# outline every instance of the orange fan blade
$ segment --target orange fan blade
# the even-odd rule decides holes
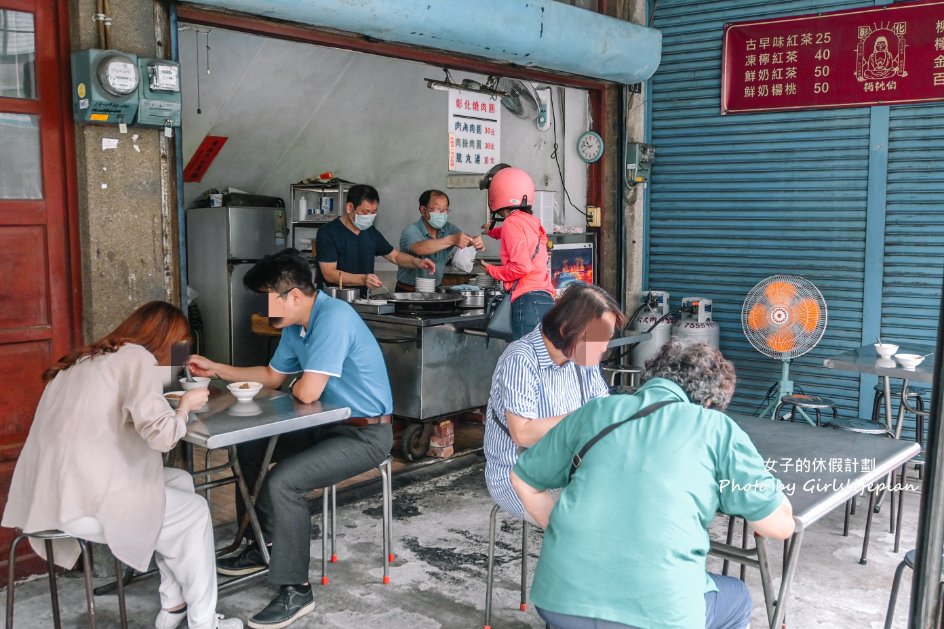
[[[757,330],[763,330],[768,324],[769,318],[769,314],[766,308],[761,304],[755,304],[751,309],[748,315],[748,325],[750,329]]]
[[[791,351],[796,345],[796,339],[794,334],[790,329],[785,327],[770,335],[767,339],[767,344],[770,349],[776,352],[785,353]]]
[[[821,310],[819,304],[813,299],[808,298],[800,301],[791,309],[791,319],[795,320],[802,328],[805,332],[810,333],[816,330],[819,321],[821,316]]]
[[[787,306],[796,294],[796,288],[792,283],[784,281],[776,281],[770,283],[765,289],[765,294],[769,302],[774,305]]]

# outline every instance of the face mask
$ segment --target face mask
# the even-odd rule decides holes
[[[430,213],[430,217],[428,221],[431,226],[435,229],[440,229],[446,224],[447,220],[447,215],[444,213]]]
[[[376,217],[376,214],[372,214],[364,215],[355,214],[353,222],[355,227],[360,230],[365,230],[371,227]]]

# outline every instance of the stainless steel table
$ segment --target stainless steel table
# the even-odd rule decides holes
[[[341,422],[352,416],[350,408],[333,406],[319,402],[304,404],[289,394],[274,389],[262,389],[252,401],[240,402],[227,391],[213,391],[207,404],[192,414],[184,440],[187,444],[213,449],[225,448],[228,453],[228,462],[208,470],[190,471],[195,475],[205,475],[208,481],[194,485],[197,492],[235,482],[246,507],[246,516],[264,560],[268,565],[269,555],[255,508],[255,499],[261,490],[279,435],[309,428]],[[251,494],[244,480],[236,454],[238,444],[265,438],[269,439],[259,475]],[[265,570],[232,579],[218,585],[222,592],[245,581],[269,573]],[[226,554],[238,548],[247,525],[244,518],[231,545],[219,550],[217,554]],[[211,475],[228,469],[232,471],[232,475],[209,481]]]
[[[824,360],[824,367],[840,370],[878,375],[882,378],[884,387],[884,401],[886,424],[886,430],[889,435],[899,438],[903,427],[903,414],[905,410],[916,414],[927,415],[928,411],[921,411],[908,405],[908,387],[909,381],[932,383],[935,363],[934,349],[920,346],[900,346],[899,353],[909,353],[929,356],[914,369],[904,369],[893,359],[882,359],[876,353],[873,345],[865,345]],[[902,378],[901,411],[897,422],[893,421],[891,399],[891,378]]]
[[[756,549],[745,549],[712,540],[711,553],[717,556],[756,567],[760,570],[770,629],[780,629],[784,619],[786,604],[797,568],[803,534],[810,526],[868,486],[884,478],[919,452],[919,444],[835,430],[813,427],[805,424],[764,420],[749,416],[732,415],[736,423],[748,434],[761,456],[767,461],[805,460],[809,462],[842,460],[875,462],[867,471],[860,465],[832,469],[830,465],[793,466],[773,470],[791,501],[796,530],[790,541],[778,593],[774,594],[773,583],[767,564],[767,552],[764,539],[758,536]]]
[[[255,509],[254,497],[258,495],[268,470],[278,437],[286,433],[313,427],[341,422],[351,416],[351,409],[320,403],[304,404],[289,394],[274,389],[262,389],[251,402],[239,402],[227,390],[211,388],[211,395],[207,405],[191,413],[187,432],[183,439],[191,474],[195,476],[206,476],[207,482],[195,483],[195,491],[203,491],[228,484],[236,484],[246,506],[246,515],[260,549],[268,565],[269,556]],[[237,444],[265,438],[270,438],[259,476],[251,495],[242,476],[236,453]],[[210,449],[226,448],[228,455],[227,463],[196,472],[193,468],[192,445],[198,445]],[[222,592],[248,580],[268,574],[266,569],[220,583],[218,589]],[[239,527],[233,543],[217,551],[218,556],[238,549],[247,525],[245,518]],[[129,568],[124,579],[125,584],[155,574],[156,570],[136,574]],[[115,591],[117,584],[113,582],[95,588],[95,595],[101,595]],[[209,481],[210,475],[230,470],[232,475]]]

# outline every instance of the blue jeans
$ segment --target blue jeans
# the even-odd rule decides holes
[[[519,339],[532,331],[541,321],[543,317],[554,305],[554,298],[548,293],[544,291],[533,291],[523,294],[513,301],[511,310],[513,341]]]
[[[743,629],[748,626],[751,614],[751,600],[746,585],[738,579],[709,573],[719,591],[705,592],[706,612],[705,629]],[[587,617],[556,613],[537,608],[539,615],[554,628],[561,629],[636,629],[630,626],[620,623]]]

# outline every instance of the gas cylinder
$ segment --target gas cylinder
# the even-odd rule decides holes
[[[699,297],[687,297],[682,299],[681,316],[672,324],[671,336],[678,339],[684,343],[704,343],[715,348],[719,348],[720,340],[720,327],[712,319],[712,300]]]
[[[632,366],[644,367],[647,360],[656,355],[669,338],[673,321],[671,317],[659,320],[670,312],[669,299],[669,293],[662,291],[649,291],[645,298],[646,303],[630,324],[630,330],[634,332],[650,332],[652,336],[649,340],[633,345],[630,355]]]

